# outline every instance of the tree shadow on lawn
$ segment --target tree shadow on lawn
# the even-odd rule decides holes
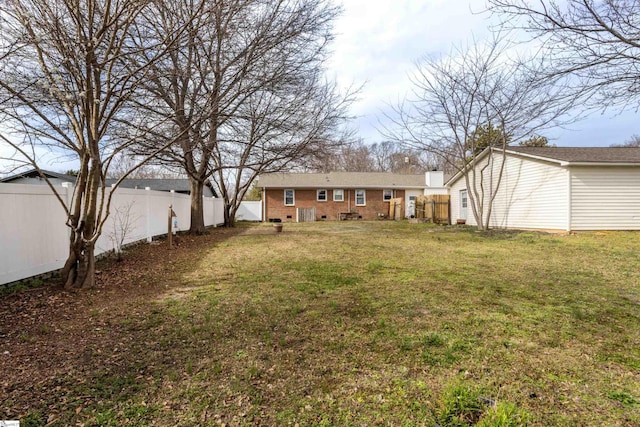
[[[68,414],[80,413],[85,405],[82,398],[71,390],[88,386],[86,400],[117,398],[120,393],[139,386],[139,369],[147,364],[146,354],[131,352],[137,342],[142,342],[148,331],[136,329],[134,325],[148,317],[153,308],[150,302],[169,292],[175,292],[188,285],[182,278],[184,274],[197,267],[209,249],[242,232],[241,228],[217,228],[202,236],[178,235],[174,248],[169,249],[164,240],[129,248],[121,262],[108,258],[98,261],[96,287],[88,290],[66,291],[51,279],[36,288],[22,289],[0,296],[0,372],[0,419],[24,419],[23,425],[43,425],[62,417],[61,426],[69,422]]]

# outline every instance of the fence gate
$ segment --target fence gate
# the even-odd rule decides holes
[[[297,208],[296,221],[299,222],[315,222],[316,220],[316,209],[312,207],[313,208]]]
[[[449,195],[431,195],[429,196],[419,196],[416,201],[416,218],[420,219],[424,219],[437,224],[450,224]]]

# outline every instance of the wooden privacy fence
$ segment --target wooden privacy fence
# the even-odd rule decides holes
[[[427,220],[433,223],[442,224],[450,224],[450,210],[449,195],[431,195],[427,196],[418,196],[415,203],[416,218]]]
[[[390,200],[389,211],[389,218],[395,220],[400,220],[404,218],[404,198],[395,198]]]

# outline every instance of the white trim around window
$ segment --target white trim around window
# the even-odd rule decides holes
[[[393,197],[393,190],[391,189],[383,189],[383,201],[386,202],[390,202]]]
[[[285,189],[284,192],[284,205],[287,206],[295,206],[295,190],[293,189]]]
[[[327,190],[325,189],[317,189],[317,201],[321,202],[325,202],[328,201]]]
[[[356,206],[366,206],[366,190],[362,189],[356,189],[355,192],[355,202]]]
[[[333,201],[336,202],[344,202],[344,190],[342,189],[334,189],[333,192]]]

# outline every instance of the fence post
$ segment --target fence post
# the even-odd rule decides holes
[[[146,239],[148,243],[152,242],[151,221],[151,202],[150,197],[151,199],[150,187],[145,187],[146,195],[145,193],[146,215],[145,219],[146,233]]]
[[[73,212],[72,200],[73,196],[74,188],[75,188],[72,183],[68,182],[63,182],[62,186],[65,190],[65,195],[64,200],[66,204],[66,206],[69,212]],[[71,236],[71,228],[66,226],[67,230],[67,235],[69,239]]]
[[[169,250],[170,249],[172,248],[172,220],[173,212],[172,205],[169,205],[168,214],[168,230],[167,234]]]

